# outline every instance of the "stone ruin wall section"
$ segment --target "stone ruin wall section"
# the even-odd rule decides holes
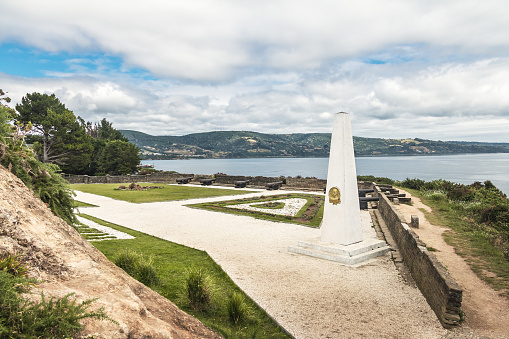
[[[442,325],[446,328],[453,328],[460,325],[460,311],[462,299],[462,289],[450,275],[434,254],[428,251],[425,244],[409,226],[401,215],[393,206],[392,202],[375,185],[375,193],[379,198],[378,209],[390,231],[393,237],[397,243],[405,264],[421,292],[437,316]]]

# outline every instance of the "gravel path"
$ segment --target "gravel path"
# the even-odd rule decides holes
[[[441,326],[419,290],[404,283],[387,254],[356,268],[288,252],[287,247],[296,245],[298,241],[314,239],[320,236],[320,230],[298,225],[260,220],[245,216],[240,216],[189,208],[186,204],[208,201],[221,201],[240,198],[239,196],[223,197],[182,201],[134,204],[77,191],[77,200],[100,206],[80,208],[81,212],[136,230],[191,247],[206,251],[248,295],[262,307],[282,326],[296,338],[441,338],[449,334]],[[371,232],[369,214],[363,211],[363,221],[366,233]],[[283,193],[264,191],[243,196],[278,194]]]

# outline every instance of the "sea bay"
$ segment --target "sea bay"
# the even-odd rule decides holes
[[[427,180],[441,179],[464,184],[470,184],[476,181],[483,182],[490,179],[504,193],[509,194],[509,153],[491,153],[487,154],[469,154],[434,156],[367,157],[356,157],[356,163],[357,175],[373,175],[379,177],[386,177],[396,180],[403,180],[407,178],[417,178]],[[155,170],[176,171],[180,173],[207,174],[224,173],[230,175],[263,176],[291,176],[314,177],[322,179],[327,179],[328,163],[328,158],[255,158],[251,159],[200,159],[178,160],[143,160],[142,164],[154,165]]]

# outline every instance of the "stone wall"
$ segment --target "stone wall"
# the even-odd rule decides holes
[[[439,261],[434,254],[428,251],[425,244],[421,241],[417,235],[406,223],[404,219],[397,210],[393,208],[391,201],[375,185],[375,194],[379,197],[378,208],[393,237],[397,243],[405,264],[422,293],[444,327],[447,328],[457,327],[460,323],[460,310],[462,299],[462,290]]]
[[[234,185],[235,181],[241,181],[250,180],[248,185],[264,187],[266,183],[282,181],[282,182],[286,182],[286,177],[273,177],[251,176],[235,176],[220,174],[215,175],[216,180],[216,184],[223,185]]]
[[[98,176],[76,175],[69,175],[63,174],[63,177],[72,184],[79,184],[83,183],[87,184],[100,183],[130,183],[134,182],[139,183],[147,182],[156,183],[176,183],[176,179],[190,177],[192,178],[191,182],[199,183],[200,179],[212,178],[212,175],[174,173],[166,172],[155,172],[147,175]],[[319,191],[324,189],[326,185],[326,180],[313,178],[296,178],[280,176],[276,177],[250,176],[235,176],[220,174],[215,174],[215,184],[220,185],[234,185],[235,181],[239,181],[250,180],[248,186],[263,187],[268,183],[281,181],[285,186],[298,189],[302,189],[315,190]]]
[[[292,177],[287,177],[286,179],[286,183],[288,186],[312,189],[324,189],[326,188],[327,180],[323,179],[312,178]]]

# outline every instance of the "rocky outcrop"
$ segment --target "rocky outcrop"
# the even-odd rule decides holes
[[[0,252],[23,253],[30,268],[30,276],[43,282],[34,287],[35,296],[39,295],[42,290],[46,296],[62,297],[73,291],[79,302],[86,299],[98,298],[90,309],[104,307],[106,313],[119,323],[96,320],[86,320],[83,335],[97,334],[97,338],[221,338],[197,320],[179,309],[171,302],[132,278],[110,261],[70,226],[51,212],[21,181],[0,165]]]

